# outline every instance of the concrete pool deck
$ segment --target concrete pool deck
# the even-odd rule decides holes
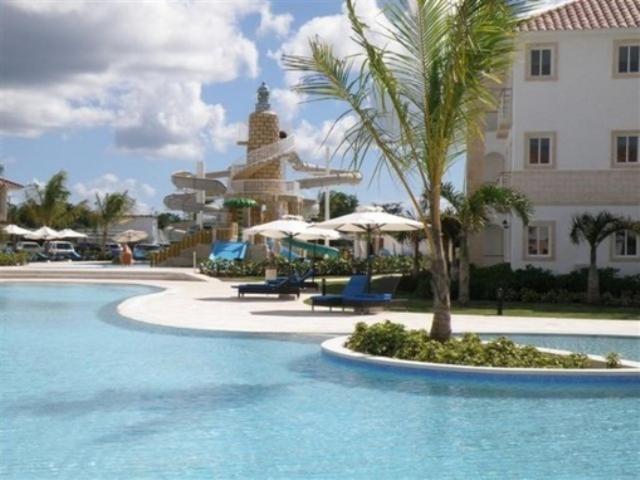
[[[352,331],[356,323],[362,321],[370,324],[386,320],[403,323],[410,328],[429,328],[431,320],[431,314],[407,312],[381,312],[369,315],[358,315],[337,310],[318,309],[314,312],[303,302],[310,294],[304,294],[297,300],[281,300],[276,297],[247,296],[239,299],[231,283],[193,273],[192,269],[126,268],[98,268],[73,264],[48,264],[23,267],[0,267],[0,282],[60,282],[121,283],[153,286],[164,290],[127,299],[118,306],[118,312],[125,317],[144,323],[179,328],[226,332],[328,334],[346,334]],[[483,333],[597,335],[640,337],[640,320],[610,320],[470,315],[454,314],[451,319],[454,333],[472,332]]]

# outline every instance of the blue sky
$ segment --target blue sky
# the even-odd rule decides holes
[[[244,157],[244,149],[234,143],[243,138],[244,125],[255,104],[255,91],[262,80],[272,89],[272,107],[280,116],[281,128],[295,134],[299,152],[306,161],[322,161],[321,140],[342,109],[329,103],[300,104],[288,88],[296,80],[284,72],[278,61],[282,52],[304,53],[309,35],[319,35],[334,44],[338,53],[349,53],[351,47],[342,1],[336,0],[244,0],[208,2],[5,2],[0,20],[4,38],[0,48],[0,159],[9,178],[24,183],[45,180],[60,169],[67,170],[74,200],[93,199],[96,192],[127,190],[136,197],[142,210],[163,211],[162,197],[174,191],[169,174],[179,170],[194,170],[197,159],[205,159],[207,170],[218,170]],[[389,175],[372,178],[373,165],[364,165],[364,181],[360,186],[337,188],[358,195],[362,203],[406,200],[406,196]],[[360,0],[357,4],[362,15],[372,21],[380,16],[377,0]],[[448,177],[460,186],[464,167],[462,160],[452,167]],[[339,140],[339,128],[328,143],[334,148]],[[318,193],[309,189],[309,198]]]

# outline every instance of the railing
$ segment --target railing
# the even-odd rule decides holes
[[[289,152],[295,147],[295,140],[293,136],[289,136],[289,137],[253,150],[247,153],[247,164],[266,161]]]
[[[497,127],[498,137],[502,138],[505,137],[511,126],[512,118],[512,89],[506,88],[501,91],[499,98],[499,103],[497,115]]]

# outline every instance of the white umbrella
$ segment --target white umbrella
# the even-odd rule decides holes
[[[414,231],[425,227],[422,223],[412,219],[387,213],[381,207],[373,206],[359,207],[356,212],[327,220],[323,222],[316,224],[317,228],[333,229],[340,232],[351,233],[365,233],[367,236],[367,251],[369,248],[370,240],[372,233],[389,232]],[[368,276],[370,277],[371,273],[371,259],[368,250],[367,255]]]
[[[253,235],[258,234],[269,238],[280,239],[285,239],[292,240],[300,235],[312,225],[306,222],[300,216],[288,215],[284,215],[281,219],[259,225],[257,225],[245,230],[245,234]],[[289,248],[289,253],[288,258],[290,264],[291,262],[291,248]]]
[[[412,219],[387,213],[380,207],[373,206],[359,207],[356,212],[339,217],[333,218],[315,225],[318,228],[324,228],[333,229],[341,232],[350,233],[394,232],[405,231],[411,231],[424,228],[422,223]]]
[[[86,238],[87,236],[86,234],[70,229],[64,229],[59,232],[60,236],[60,238]]]
[[[26,238],[33,240],[53,240],[61,238],[59,232],[46,226],[40,228],[27,235],[26,234]]]
[[[11,224],[4,227],[3,226],[3,230],[7,235],[24,236],[29,235],[33,233],[31,230],[25,229],[14,224]]]
[[[113,240],[119,243],[133,243],[138,242],[147,238],[149,236],[146,232],[138,230],[126,230],[118,234],[113,237]]]

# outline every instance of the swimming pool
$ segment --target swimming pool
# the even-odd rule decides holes
[[[124,298],[149,291],[143,287],[104,285],[0,284],[0,477],[13,479],[304,478],[525,478],[608,479],[635,478],[640,468],[640,393],[635,389],[608,389],[435,381],[422,377],[348,366],[323,357],[318,349],[321,338],[215,335],[182,335],[167,330],[143,327],[116,316],[114,306]],[[629,339],[606,339],[605,351],[628,348],[637,353],[637,342]]]

